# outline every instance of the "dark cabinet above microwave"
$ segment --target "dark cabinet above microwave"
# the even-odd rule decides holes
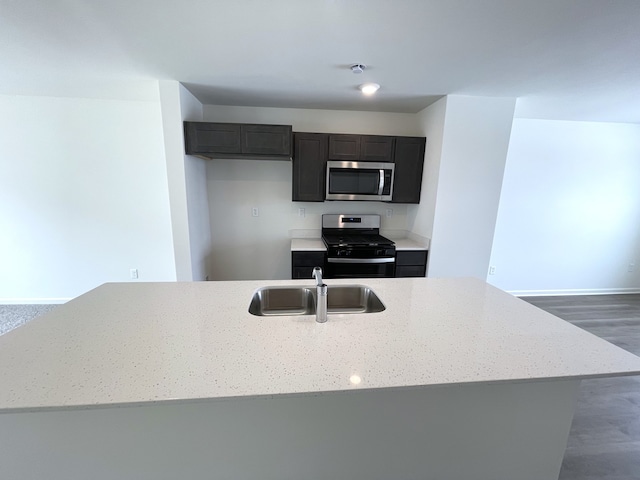
[[[292,127],[288,125],[274,125],[198,122],[184,122],[185,140],[185,152],[190,155],[194,155],[206,158],[237,158],[290,160],[292,156]]]
[[[358,161],[389,162],[393,162],[394,137],[388,136],[361,135],[341,134],[331,134],[329,137],[329,160]]]

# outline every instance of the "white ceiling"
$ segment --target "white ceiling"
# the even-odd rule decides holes
[[[411,112],[417,112],[444,94],[519,97],[517,115],[538,118],[578,119],[640,123],[640,0],[117,0],[0,0],[0,93],[90,96],[109,95],[125,84],[132,97],[159,78],[182,81],[203,103],[211,104]],[[368,80],[383,85],[375,98],[364,98],[355,87]],[[347,66],[358,61],[370,66],[362,75],[354,75]]]

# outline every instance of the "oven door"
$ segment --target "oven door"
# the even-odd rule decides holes
[[[391,201],[393,193],[393,182],[395,165],[390,163],[362,162],[327,161],[326,200],[360,200]]]
[[[328,257],[327,260],[325,278],[390,278],[395,276],[395,257],[356,258]]]

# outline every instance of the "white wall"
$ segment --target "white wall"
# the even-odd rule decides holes
[[[137,267],[140,281],[175,280],[175,270],[172,260],[172,246],[166,172],[162,144],[161,114],[158,101],[130,101],[0,95],[0,303],[62,302],[108,281],[130,281],[129,270]]]
[[[422,136],[421,130],[414,114],[349,111],[275,108],[226,106],[218,105],[204,105],[203,109],[205,121],[224,122],[282,124],[293,125],[293,131],[304,132],[368,134],[410,136]]]
[[[519,119],[515,119],[510,144],[491,260],[497,272],[488,277],[489,281],[500,288],[520,294],[554,294],[640,291],[640,161],[640,125]],[[628,272],[630,262],[635,264],[635,272]]]
[[[422,136],[426,136],[426,145],[422,184],[421,189],[421,200],[419,205],[408,206],[408,214],[410,230],[414,233],[426,238],[432,237],[440,168],[444,131],[444,126],[446,111],[447,97],[444,97],[417,114],[417,119],[419,123]]]
[[[485,279],[489,263],[502,180],[516,99],[460,96],[447,96],[441,155],[428,269],[428,276],[437,277],[460,276],[473,276]],[[441,111],[434,121],[437,126]]]
[[[208,161],[189,155],[181,155],[185,165],[185,174],[189,231],[189,238],[192,276],[192,280],[206,280],[209,276],[209,263],[212,247],[208,197],[206,168]],[[184,136],[183,121],[202,121],[203,115],[203,105],[183,86],[179,84],[179,91],[181,115],[179,132],[174,132],[180,139],[184,146]]]
[[[319,236],[322,213],[376,213],[382,216],[382,230],[389,235],[408,230],[407,205],[376,202],[333,202],[305,203],[291,201],[292,183],[292,164],[286,161],[232,160],[213,160],[208,163],[207,174],[213,248],[211,263],[211,280],[271,279],[290,279],[290,237],[295,236]],[[204,105],[204,119],[208,121],[254,123],[291,124],[294,131],[404,135],[421,136],[414,114],[403,114],[338,111],[217,106]],[[259,207],[260,217],[251,217],[251,207]],[[298,208],[305,208],[305,218],[298,217]],[[386,217],[386,209],[393,209],[393,217]]]
[[[180,85],[177,81],[159,81],[159,92],[162,116],[163,139],[165,154],[168,193],[170,202],[172,237],[174,250],[173,254],[177,280],[182,281],[189,281],[193,279],[193,270],[192,265],[186,177],[186,164],[184,156],[184,142],[182,130],[182,116],[180,100]]]

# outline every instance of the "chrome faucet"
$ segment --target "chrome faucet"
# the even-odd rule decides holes
[[[319,267],[314,267],[312,275],[316,281],[316,299],[317,297],[316,306],[316,322],[321,323],[325,323],[327,320],[327,302],[328,286],[323,282],[322,275],[322,269]]]

